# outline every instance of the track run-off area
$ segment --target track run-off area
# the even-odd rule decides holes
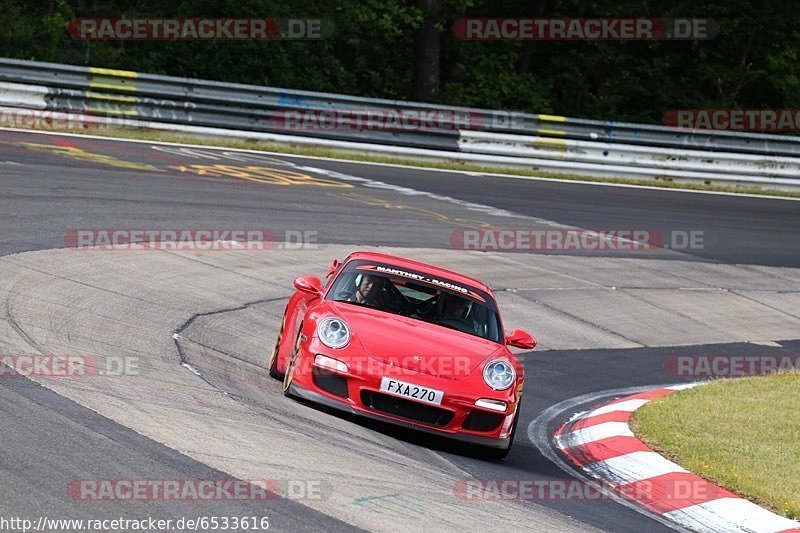
[[[469,499],[456,489],[469,479],[565,481],[574,478],[554,457],[546,439],[575,412],[606,399],[601,392],[697,381],[670,371],[675,356],[800,354],[800,202],[794,200],[480,175],[211,148],[0,130],[0,354],[80,355],[93,359],[99,368],[124,370],[62,377],[35,376],[0,378],[3,451],[0,455],[0,513],[4,516],[86,519],[268,516],[270,529],[281,531],[407,530],[666,531],[675,526],[614,499]],[[515,447],[504,462],[483,461],[468,447],[337,414],[286,398],[265,369],[295,277],[307,274],[323,277],[330,263],[357,249],[377,249],[446,267],[485,280],[495,291],[508,330],[520,327],[533,332],[540,346],[519,355],[526,369],[525,393]],[[269,480],[281,495],[267,499],[192,501],[151,498],[116,501],[81,496],[72,489],[82,480],[201,480],[206,479]],[[642,230],[661,237],[666,248],[648,249],[474,251],[460,248],[465,231],[582,230]],[[263,250],[117,250],[76,246],[77,231],[116,230],[257,230],[277,241]],[[677,237],[695,236],[694,246],[675,246]]]

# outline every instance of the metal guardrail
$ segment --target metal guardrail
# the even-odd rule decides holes
[[[189,79],[106,69],[26,61],[0,58],[0,106],[85,114],[117,120],[132,126],[263,138],[279,142],[305,143],[402,155],[462,160],[502,166],[513,165],[543,170],[662,179],[686,179],[800,187],[800,137],[732,132],[688,130],[652,125],[594,121],[553,116],[436,105]],[[372,112],[386,116],[399,111],[437,117],[433,127],[385,129],[361,127]],[[322,116],[329,112],[345,118],[334,128],[287,127],[287,117],[293,113],[297,116]]]
[[[459,142],[459,150],[463,152],[522,157],[557,158],[575,162],[621,166],[636,166],[667,170],[740,174],[745,173],[750,176],[794,178],[800,179],[800,157],[774,157],[770,156],[701,150],[682,150],[678,158],[674,149],[647,146],[516,135],[510,135],[470,131],[462,132]]]

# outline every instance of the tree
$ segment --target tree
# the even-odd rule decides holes
[[[440,0],[418,0],[417,5],[422,10],[424,18],[422,24],[416,33],[415,43],[414,80],[414,92],[413,96],[415,100],[426,102],[435,102],[439,95],[441,80],[441,32],[438,27],[437,15],[440,9]]]

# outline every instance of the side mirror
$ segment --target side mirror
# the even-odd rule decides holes
[[[296,289],[302,292],[314,295],[319,295],[322,291],[322,287],[321,280],[314,276],[303,276],[294,280],[294,285]]]
[[[536,347],[537,343],[534,337],[529,333],[520,329],[514,329],[506,338],[506,344],[510,346],[522,349],[532,349]]]

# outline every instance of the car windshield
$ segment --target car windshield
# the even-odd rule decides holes
[[[346,266],[336,279],[327,294],[326,299],[373,308],[385,312],[405,316],[497,342],[502,342],[501,326],[498,314],[490,298],[485,294],[443,279],[434,279],[424,274],[373,265],[356,264]]]

